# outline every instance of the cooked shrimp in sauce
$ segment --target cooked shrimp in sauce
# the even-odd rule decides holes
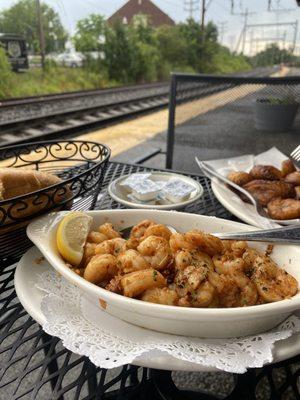
[[[210,234],[196,230],[174,233],[165,225],[149,220],[143,220],[132,228],[129,239],[125,240],[110,222],[105,223],[96,230],[90,232],[85,243],[83,258],[79,268],[79,275],[94,284],[116,293],[148,302],[173,306],[206,308],[221,307],[226,308],[251,306],[274,302],[290,298],[298,292],[298,281],[273,261],[269,249],[264,253],[250,247],[245,241],[221,240]]]

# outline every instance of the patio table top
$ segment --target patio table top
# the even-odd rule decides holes
[[[12,400],[19,399],[125,399],[178,399],[182,400],[186,398],[205,399],[218,399],[213,394],[207,395],[194,392],[180,391],[174,384],[171,377],[171,372],[166,371],[150,370],[133,366],[129,366],[109,371],[96,367],[85,357],[79,356],[66,349],[58,338],[52,337],[45,333],[39,324],[30,317],[19,302],[14,289],[14,274],[16,259],[11,258],[4,260],[0,260],[2,265],[0,279],[0,299],[2,306],[0,318],[0,399]],[[277,365],[266,366],[259,371],[252,370],[247,373],[236,378],[234,391],[226,399],[252,399],[260,382],[267,376],[269,384],[270,399],[281,399],[282,394],[288,391],[292,397],[284,397],[290,399],[299,398],[299,388],[296,383],[300,373],[300,355],[292,360],[288,360]],[[193,213],[209,215],[230,219],[235,219],[215,198],[212,192],[209,180],[197,174],[188,175],[201,183],[204,189],[204,196],[195,203],[188,206],[183,211]],[[110,162],[94,209],[124,208],[110,198],[107,192],[107,187],[110,182],[122,175],[152,169],[139,165]],[[280,368],[285,371],[285,376],[278,386],[274,383],[272,374],[274,370]]]

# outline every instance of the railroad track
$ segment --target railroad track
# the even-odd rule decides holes
[[[159,82],[158,83],[100,90],[93,90],[25,98],[8,100],[0,103],[0,146],[47,139],[75,136],[87,131],[147,112],[166,107],[169,101],[169,82]],[[178,89],[178,100],[182,102],[209,95],[230,88],[229,84],[222,84],[213,86],[203,83],[195,85],[187,82]],[[259,76],[266,75],[266,69],[252,72],[251,76]]]

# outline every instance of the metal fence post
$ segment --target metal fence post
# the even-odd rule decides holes
[[[175,124],[175,116],[176,104],[177,86],[177,82],[176,75],[172,74],[171,77],[170,91],[169,100],[169,108],[168,127],[167,138],[166,161],[166,168],[170,169],[172,168],[173,158],[174,146]]]

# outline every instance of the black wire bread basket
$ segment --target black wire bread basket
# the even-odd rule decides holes
[[[20,168],[50,173],[60,178],[57,183],[39,190],[26,194],[0,201],[0,259],[11,257],[17,257],[32,245],[26,235],[26,226],[35,218],[48,212],[66,209],[79,210],[86,210],[94,208],[103,180],[110,156],[110,150],[107,146],[95,142],[71,140],[62,140],[60,141],[52,141],[38,142],[0,148],[0,168]]]

